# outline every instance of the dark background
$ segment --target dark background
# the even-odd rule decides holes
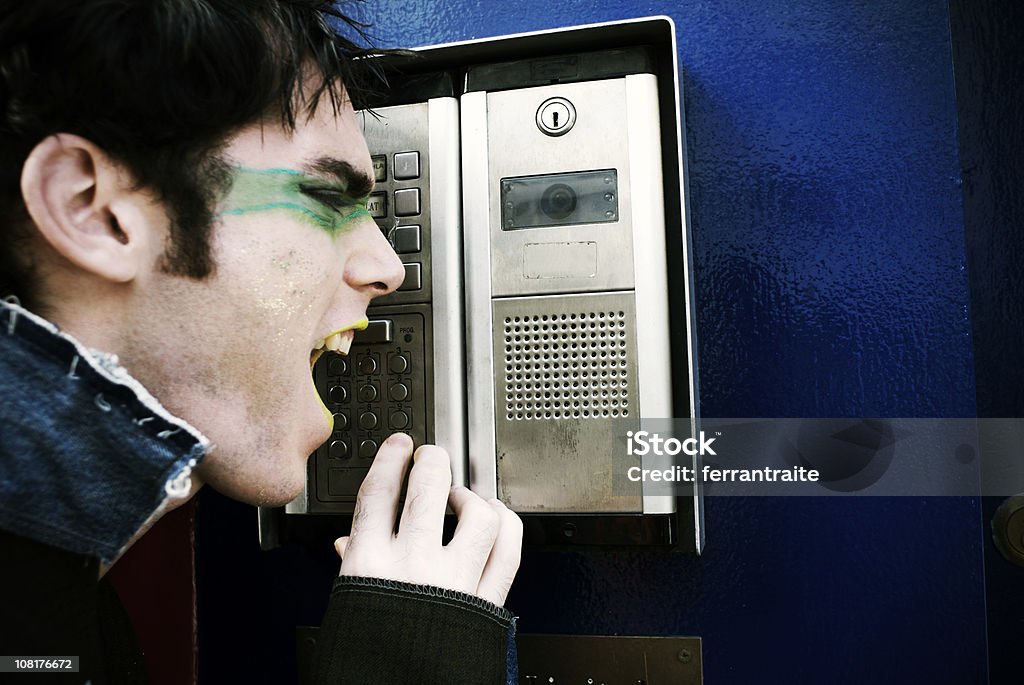
[[[959,124],[960,155],[963,172],[964,221],[970,278],[971,308],[978,416],[986,417],[1024,417],[1024,204],[1024,42],[1024,4],[1011,2],[982,3],[959,0],[950,3]],[[998,552],[986,534],[985,561],[990,672],[992,683],[1019,683],[1024,673],[1024,569],[1010,565]],[[996,498],[983,499],[983,522],[990,521],[1001,500]]]

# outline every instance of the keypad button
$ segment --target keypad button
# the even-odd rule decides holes
[[[358,398],[359,402],[372,402],[378,399],[378,392],[376,387],[368,384],[360,387],[358,391]]]
[[[368,355],[361,358],[358,365],[359,373],[368,375],[373,373],[378,369],[376,360],[371,356]]]
[[[340,432],[347,431],[349,427],[349,420],[347,414],[343,412],[337,412],[333,414],[334,424],[334,432]]]
[[[375,320],[369,321],[367,328],[361,331],[357,331],[354,336],[353,345],[359,345],[389,343],[392,341],[392,321],[387,319],[382,320]]]
[[[371,157],[375,181],[380,182],[387,180],[387,155],[374,155]]]
[[[367,200],[367,210],[374,219],[387,217],[387,193],[372,193]]]
[[[376,414],[368,411],[361,414],[359,418],[359,427],[363,430],[372,430],[377,427],[379,421]]]
[[[409,395],[409,390],[406,385],[399,383],[391,386],[389,390],[389,395],[393,401],[403,401],[407,399]]]
[[[399,430],[405,429],[409,424],[409,417],[407,413],[403,411],[392,412],[390,419],[390,426],[392,429]]]
[[[329,398],[332,403],[345,403],[348,399],[348,393],[346,387],[339,385],[337,385],[330,388],[329,393]]]
[[[349,457],[350,455],[348,444],[343,440],[335,440],[330,443],[328,453],[330,458],[335,459],[341,459]]]
[[[401,254],[415,253],[421,251],[421,228],[419,225],[398,226],[391,231],[390,238],[391,243],[396,253]]]
[[[368,471],[366,468],[330,468],[328,474],[328,490],[330,495],[350,498],[354,496]]]
[[[420,290],[422,288],[421,263],[408,263],[404,265],[405,267],[405,277],[398,289],[400,291]]]
[[[328,364],[328,374],[338,376],[346,375],[348,371],[348,367],[347,360],[339,355],[333,354]]]
[[[401,374],[407,371],[409,364],[405,356],[400,354],[396,354],[391,357],[388,364],[390,372],[394,374]]]
[[[365,440],[360,443],[359,450],[359,456],[365,459],[371,458],[375,456],[377,452],[378,446],[376,442],[372,440]]]
[[[420,176],[419,161],[419,152],[415,151],[395,153],[394,158],[394,176],[396,180],[405,180],[418,178]]]
[[[399,189],[394,192],[394,208],[396,217],[412,216],[420,214],[421,209],[420,204],[420,190],[416,188]]]

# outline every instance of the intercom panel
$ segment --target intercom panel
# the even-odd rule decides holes
[[[659,496],[618,475],[615,441],[646,418],[688,418],[695,433],[698,413],[684,146],[674,28],[668,18],[656,17],[423,48],[379,58],[390,91],[360,116],[377,183],[367,207],[405,265],[405,278],[397,291],[371,303],[369,329],[356,335],[348,358],[324,354],[314,371],[315,384],[335,418],[335,434],[311,456],[306,491],[283,510],[290,514],[351,514],[358,489],[382,441],[394,431],[408,432],[417,444],[434,443],[449,450],[455,483],[465,483],[483,497],[499,497],[524,519],[526,543],[565,545],[652,545],[701,550],[703,533],[700,493]],[[305,540],[331,518],[288,515],[261,510],[261,539],[267,548],[287,537]]]
[[[470,355],[483,361],[470,370],[470,435],[475,489],[495,494],[519,513],[670,513],[676,508],[673,496],[645,495],[642,484],[615,478],[615,436],[646,417],[673,417],[664,204],[656,74],[645,49],[572,54],[572,62],[540,59],[484,66],[469,72],[462,107],[465,222],[482,228],[467,236],[467,297]],[[562,82],[537,86],[538,68]],[[493,470],[480,456],[495,454]]]

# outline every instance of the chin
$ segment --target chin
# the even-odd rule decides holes
[[[282,506],[291,501],[301,494],[305,486],[306,474],[305,458],[298,460],[294,460],[287,464],[287,469],[283,463],[274,469],[262,469],[254,468],[246,469],[246,464],[237,469],[224,470],[215,468],[211,462],[201,475],[206,483],[221,494],[243,503],[256,506]]]
[[[234,499],[253,506],[274,507],[283,506],[294,499],[302,493],[304,486],[304,480],[305,472],[302,479],[295,482],[279,480],[267,483],[266,487],[260,487],[254,483],[242,488],[234,489],[229,487],[223,489],[217,488],[220,492]]]
[[[293,500],[300,495],[303,489],[303,485],[301,483],[295,490],[287,494],[281,494],[265,495],[247,503],[255,506],[268,507],[282,507]]]

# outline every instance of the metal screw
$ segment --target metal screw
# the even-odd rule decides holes
[[[692,659],[692,655],[690,650],[684,648],[680,650],[677,654],[677,659],[682,663],[690,663]]]

